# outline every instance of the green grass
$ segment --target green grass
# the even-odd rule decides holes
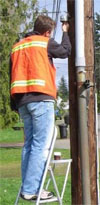
[[[21,183],[20,176],[21,175],[20,171],[21,153],[21,148],[1,148],[0,151],[0,176],[0,205],[14,205],[17,193]],[[55,175],[57,176],[56,178],[59,190],[61,191],[61,188],[63,183],[65,172],[65,164],[64,166],[60,165],[62,166],[57,166],[55,170]],[[70,205],[71,203],[71,193],[70,176],[69,178],[66,191],[65,193],[63,205]],[[70,153],[69,150],[62,150],[56,149],[53,151],[61,151],[62,155],[62,158],[68,158],[70,157]],[[33,203],[25,201],[24,201],[21,199],[20,198],[19,205],[32,205]],[[48,189],[54,191],[52,183]],[[56,205],[58,203],[52,203],[52,205]]]
[[[1,148],[0,151],[0,172],[1,178],[5,178],[6,176],[6,178],[13,177],[19,177],[20,175],[20,169],[21,153],[21,149],[15,148],[16,149],[12,148],[14,149],[10,148]]]
[[[12,128],[7,128],[5,129],[0,129],[0,141],[1,145],[3,143],[16,143],[14,142],[19,143],[24,141],[24,134],[23,129],[19,130],[15,130]],[[23,123],[20,122],[16,124],[15,123],[14,127],[23,127]],[[61,120],[57,120],[56,123],[56,125],[58,125],[62,123],[64,122]],[[57,138],[60,138],[59,127],[60,126],[57,126],[58,133]],[[68,132],[68,136],[69,138],[69,134]]]
[[[21,183],[20,162],[21,164],[21,148],[1,148],[0,151],[0,205],[14,205],[15,200]],[[7,128],[9,129],[0,130],[0,143],[4,143],[23,142],[24,138],[23,139],[24,133],[23,135],[23,130],[17,131],[16,131],[11,128]],[[57,183],[60,191],[63,183],[65,172],[65,165],[61,166],[63,165],[57,166],[55,172]],[[71,183],[70,174],[69,177],[65,193],[64,198],[63,205],[71,205]],[[70,152],[71,151],[62,149],[62,150],[57,149],[53,151],[60,151],[62,154],[62,158],[70,158]],[[32,205],[33,203],[25,201],[24,201],[20,199],[19,204],[20,205]],[[52,183],[49,188],[49,190],[53,191],[53,188]],[[56,205],[59,203],[53,203],[50,205]],[[100,154],[100,148],[99,150],[99,156]]]
[[[18,130],[16,131],[11,128],[6,128],[8,129],[0,129],[0,143],[8,143],[19,142],[23,142],[24,138],[23,136],[24,136],[23,130]]]
[[[1,148],[0,151],[0,172],[1,178],[7,177],[5,178],[14,177],[19,177],[20,175],[20,170],[21,154],[21,148]],[[63,150],[60,150],[62,154],[62,158],[70,158],[70,154],[69,150],[61,149]],[[55,151],[59,151],[59,149],[55,149]]]
[[[1,186],[0,187],[0,204],[3,205],[14,205],[15,200],[21,183],[19,178],[5,178],[0,181]],[[70,182],[70,177],[67,184],[67,188],[65,192],[63,203],[63,205],[71,205],[71,199]],[[61,189],[63,182],[64,177],[63,176],[60,176],[56,177],[56,179],[58,186],[60,192],[61,190]],[[21,199],[19,201],[19,205],[32,205],[33,203],[25,201]],[[49,189],[53,191],[53,186],[52,183]],[[59,203],[54,203],[56,202],[52,203],[52,205],[56,205]]]

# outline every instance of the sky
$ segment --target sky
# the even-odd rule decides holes
[[[56,69],[57,73],[56,71],[56,81],[57,87],[59,83],[62,76],[64,76],[65,79],[68,86],[68,59],[62,59],[64,60],[59,59],[55,59],[57,60],[54,60],[54,62]],[[55,40],[59,43],[61,42],[62,34],[62,32],[60,20],[60,15],[65,14],[65,13],[67,10],[67,2],[66,0],[62,0],[61,2],[60,11],[62,13],[60,13],[58,22],[57,27],[55,38]],[[38,0],[39,4],[39,8],[40,12],[43,8],[45,8],[50,12],[52,12],[53,4],[53,0]],[[100,0],[94,0],[94,12],[96,12],[100,13]],[[50,17],[52,17],[52,14],[49,13]]]

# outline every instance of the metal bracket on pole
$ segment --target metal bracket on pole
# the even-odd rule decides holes
[[[86,80],[83,85],[84,85],[85,89],[87,89],[91,87],[94,87],[94,85],[91,81],[90,83],[90,80]]]

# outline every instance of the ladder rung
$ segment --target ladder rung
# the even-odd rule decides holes
[[[60,160],[51,160],[50,164],[51,163],[54,164],[63,163],[67,163],[72,162],[72,159],[62,159]]]
[[[44,200],[40,200],[39,204],[48,203],[58,201],[58,198],[54,196],[55,197],[53,197],[50,199]],[[31,200],[32,202],[36,203],[35,199],[34,201],[32,200]]]

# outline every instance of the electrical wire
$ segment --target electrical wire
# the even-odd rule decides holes
[[[53,0],[53,4],[52,15],[52,19],[54,19],[55,8],[56,4],[56,0]]]
[[[58,21],[59,13],[56,13],[56,28],[54,36],[56,35],[57,27]],[[60,8],[61,0],[59,0],[56,11],[59,12]]]
[[[57,29],[58,17],[59,17],[60,9],[61,0],[57,0],[56,9],[56,18],[55,16],[56,27],[54,31],[53,35],[54,39],[56,34]]]

